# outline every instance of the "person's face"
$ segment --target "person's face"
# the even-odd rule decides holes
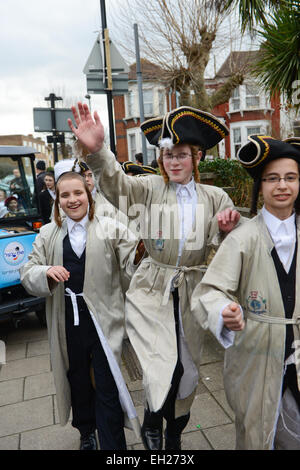
[[[54,188],[55,183],[54,182],[54,178],[53,178],[50,176],[45,176],[44,181],[45,184],[47,189],[53,190]]]
[[[11,200],[8,205],[8,207],[9,211],[14,212],[16,212],[18,208],[18,204],[16,200]]]
[[[74,179],[67,179],[59,182],[59,202],[62,209],[68,217],[74,220],[79,221],[83,219],[87,213],[89,203],[87,194],[84,185],[80,180]]]
[[[2,190],[0,190],[0,202],[5,200],[6,198],[6,193]]]
[[[262,181],[261,190],[263,195],[265,208],[272,214],[281,219],[289,217],[292,213],[295,201],[298,195],[299,189],[299,173],[298,164],[294,160],[286,158],[279,158],[266,165],[262,175],[262,180],[265,178],[271,179],[277,177],[281,178],[279,182]],[[291,182],[283,180],[283,177],[293,177],[296,179]]]
[[[91,170],[88,170],[84,172],[84,175],[83,175],[86,182],[91,193],[94,188],[95,184],[93,174]]]
[[[191,180],[193,171],[193,162],[191,150],[190,146],[187,144],[177,144],[171,149],[173,150],[165,149],[163,151],[163,165],[166,172],[168,176],[170,181],[181,184],[187,184]],[[197,160],[200,161],[200,154]]]
[[[13,172],[14,176],[17,178],[21,177],[20,176],[20,171],[18,169],[14,169]]]

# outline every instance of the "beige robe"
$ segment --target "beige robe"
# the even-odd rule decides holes
[[[201,280],[203,273],[201,266],[205,261],[210,247],[219,245],[220,239],[216,214],[228,207],[233,207],[232,201],[222,189],[196,183],[197,201],[197,208],[194,226],[185,243],[179,265],[176,267],[179,247],[179,214],[174,183],[165,184],[161,176],[151,175],[141,178],[125,175],[112,153],[104,148],[100,152],[87,158],[87,163],[99,181],[99,185],[108,200],[140,225],[142,238],[149,256],[143,260],[133,277],[129,289],[126,294],[126,326],[128,335],[139,359],[143,372],[143,382],[147,401],[151,410],[156,411],[162,407],[168,393],[177,359],[177,346],[171,289],[172,280],[179,291],[182,329],[180,337],[181,349],[185,354],[184,366],[185,372],[181,385],[190,380],[190,374],[194,377],[200,363],[203,331],[198,322],[192,317],[190,309],[190,299],[194,288]],[[177,417],[188,412],[192,403],[197,382],[190,387],[181,387],[176,402],[175,413]]]
[[[124,298],[121,286],[121,272],[125,270],[130,277],[134,270],[134,260],[137,240],[132,237],[128,238],[126,227],[107,217],[99,217],[95,216],[94,220],[88,223],[87,231],[85,275],[84,281],[83,296],[95,322],[96,329],[102,332],[115,361],[120,365],[124,330]],[[67,233],[67,222],[64,218],[61,229],[53,222],[44,226],[36,238],[28,261],[21,269],[21,281],[26,290],[33,295],[46,297],[46,312],[51,359],[56,390],[58,410],[61,424],[65,425],[69,418],[71,402],[69,383],[67,377],[68,365],[68,359],[65,330],[65,312],[64,283],[58,283],[54,289],[50,291],[46,274],[50,266],[63,265],[63,240]],[[125,383],[121,383],[120,387],[124,390],[124,402],[129,404],[128,409],[124,409],[118,384],[120,398],[125,414],[125,424],[135,430],[138,436],[140,426]]]
[[[284,308],[277,273],[271,254],[274,244],[261,214],[240,226],[227,236],[211,263],[200,285],[196,287],[192,299],[192,308],[194,316],[204,328],[208,327],[217,336],[220,314],[224,306],[234,300],[242,306],[246,324],[244,330],[236,332],[233,346],[225,350],[224,383],[227,399],[236,416],[237,449],[252,449],[261,450],[272,449],[281,399],[281,392],[283,379],[286,326]],[[300,311],[299,288],[296,292],[295,308],[292,321],[296,322]],[[300,274],[299,242],[298,244],[296,276]],[[294,329],[295,338],[299,338],[299,329],[295,324]],[[299,217],[297,223],[298,241],[300,238]]]

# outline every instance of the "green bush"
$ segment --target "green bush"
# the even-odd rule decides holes
[[[215,173],[214,185],[225,188],[235,205],[239,207],[250,207],[251,203],[252,182],[253,181],[246,171],[237,160],[233,160],[217,158],[213,160],[207,160],[200,162],[199,167],[200,174],[203,173]]]

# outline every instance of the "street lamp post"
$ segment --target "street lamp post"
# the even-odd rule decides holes
[[[106,48],[109,47],[109,41],[107,45],[105,35],[107,28],[106,10],[105,5],[105,0],[100,0],[101,17],[102,23],[102,35],[104,50],[104,64],[105,84],[107,99],[108,116],[109,120],[110,140],[110,146],[111,150],[114,154],[116,153],[115,142],[114,122],[113,115],[113,110],[112,89],[109,88],[108,77],[108,68],[106,53]]]

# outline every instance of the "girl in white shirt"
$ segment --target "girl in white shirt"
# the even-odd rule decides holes
[[[101,450],[117,450],[126,449],[124,430],[125,424],[134,428],[139,436],[139,426],[136,412],[119,367],[124,333],[124,300],[121,285],[121,271],[126,271],[128,277],[132,276],[133,270],[137,241],[125,226],[108,217],[98,218],[95,214],[93,199],[86,183],[82,176],[73,172],[66,172],[57,181],[54,217],[54,221],[44,226],[36,238],[29,260],[22,269],[21,280],[25,288],[32,294],[46,297],[46,310],[51,359],[56,390],[58,410],[61,424],[66,425],[72,407],[72,425],[79,430],[81,438],[80,448],[84,450],[92,450],[97,448],[95,431],[97,428]],[[92,365],[94,373],[94,388],[90,374]],[[61,208],[67,217],[61,217]]]

